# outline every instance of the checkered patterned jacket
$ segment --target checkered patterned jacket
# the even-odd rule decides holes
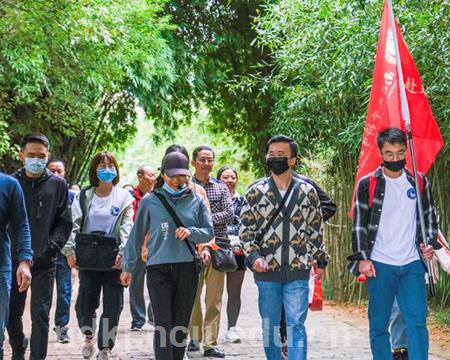
[[[327,256],[323,244],[323,218],[317,193],[313,186],[300,179],[293,177],[294,186],[291,191],[291,195],[281,211],[259,244],[254,240],[259,231],[263,230],[282,200],[281,196],[272,178],[268,177],[251,186],[246,194],[241,212],[240,238],[244,243],[244,249],[249,261],[253,264],[256,259],[263,257],[268,262],[268,272],[262,273],[255,273],[255,280],[260,281],[274,281],[281,282],[309,278],[309,272],[315,260],[320,268],[324,268],[327,264]]]
[[[360,260],[366,260],[370,259],[371,252],[374,246],[380,222],[386,183],[383,174],[382,167],[379,167],[373,175],[377,181],[376,184],[372,207],[369,207],[369,175],[362,177],[359,182],[357,187],[353,209],[352,246],[353,254],[347,258],[350,262],[348,268],[353,274],[358,275],[358,266]],[[424,180],[424,188],[422,194],[422,204],[423,206],[427,240],[435,249],[439,249],[441,245],[437,242],[438,224],[430,183],[426,176],[421,175]],[[419,244],[423,242],[420,226],[419,212],[417,210],[416,223],[416,243],[419,250]],[[416,186],[413,175],[405,169],[407,178],[412,187]],[[420,249],[418,254],[422,257]]]

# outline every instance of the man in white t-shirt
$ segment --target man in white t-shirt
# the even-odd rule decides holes
[[[421,190],[428,246],[424,245],[421,232],[417,206],[417,197],[414,178],[406,169],[407,141],[406,134],[398,128],[387,128],[379,133],[377,140],[383,163],[373,174],[363,177],[358,184],[354,206],[354,219],[352,233],[352,246],[354,254],[348,259],[359,261],[358,271],[366,276],[369,295],[369,320],[371,348],[374,360],[392,359],[388,327],[393,303],[396,298],[407,327],[409,359],[426,360],[428,356],[428,333],[426,325],[427,309],[427,297],[425,279],[426,266],[425,261],[433,256],[433,248],[437,249],[441,247],[437,241],[438,225],[430,184],[427,178],[419,173],[422,179],[419,183]],[[374,189],[370,185],[372,179],[376,184]]]

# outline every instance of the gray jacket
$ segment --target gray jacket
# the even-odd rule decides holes
[[[147,265],[152,265],[187,262],[193,262],[193,257],[185,243],[175,238],[175,231],[177,227],[174,221],[161,202],[154,193],[150,193],[143,198],[140,203],[134,225],[130,235],[130,238],[125,248],[123,263],[123,271],[128,272],[132,272],[139,258],[145,234],[149,231],[150,235],[148,243],[148,256]],[[195,192],[189,191],[177,199],[171,198],[163,189],[158,189],[154,191],[163,194],[176,212],[185,227],[189,229],[191,233],[189,241],[196,244],[205,243],[212,239],[214,235],[212,221],[204,202]]]
[[[116,222],[114,226],[113,235],[115,235],[118,240],[120,238],[119,255],[123,255],[123,251],[126,244],[133,224],[132,220],[133,216],[133,203],[134,199],[128,191],[117,186],[116,190],[119,197],[118,204],[117,205],[120,209]],[[82,232],[86,232],[87,221],[84,221],[83,228],[80,230],[82,219],[82,211],[80,203],[80,192],[75,197],[72,206],[72,216],[73,226],[71,236],[62,250],[62,254],[66,256],[74,255],[75,251],[75,238],[77,233]],[[89,212],[95,188],[92,187],[86,191],[85,207],[84,211],[86,215],[90,213]]]

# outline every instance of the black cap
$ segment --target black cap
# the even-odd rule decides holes
[[[164,158],[162,162],[161,168],[167,176],[185,175],[190,176],[191,174],[189,170],[189,163],[187,157],[183,154],[179,152],[174,152],[167,154]]]
[[[31,143],[42,143],[48,150],[49,146],[49,143],[48,138],[44,135],[40,133],[31,133],[33,134],[29,134],[24,137],[21,142],[21,146],[22,148],[25,147],[26,144]]]

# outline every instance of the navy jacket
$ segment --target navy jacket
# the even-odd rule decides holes
[[[18,261],[32,260],[33,256],[33,252],[31,248],[31,242],[30,231],[25,204],[23,192],[18,181],[11,177],[0,172],[0,271],[11,271],[12,267],[11,248],[11,240],[7,231],[14,233],[15,242],[14,246],[17,250]]]

